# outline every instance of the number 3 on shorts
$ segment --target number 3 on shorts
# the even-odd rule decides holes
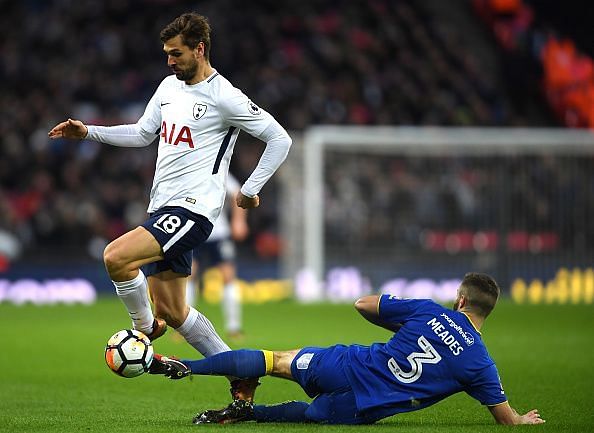
[[[153,225],[153,227],[157,228],[165,233],[170,234],[174,233],[181,225],[181,220],[178,216],[169,214],[165,214],[159,218]]]

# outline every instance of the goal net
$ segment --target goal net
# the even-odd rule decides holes
[[[296,296],[303,300],[350,299],[370,291],[392,292],[403,296],[418,295],[446,300],[453,297],[460,278],[468,271],[488,272],[518,300],[578,302],[592,298],[594,242],[594,134],[589,131],[562,129],[396,127],[317,126],[309,129],[296,140],[282,173],[281,227],[284,241],[283,272],[285,277],[294,279]]]

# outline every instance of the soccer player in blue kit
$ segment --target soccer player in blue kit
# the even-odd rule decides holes
[[[402,299],[389,295],[363,297],[356,302],[355,307],[369,322],[395,332],[387,343],[375,343],[370,346],[352,345],[337,345],[326,348],[306,347],[299,350],[276,352],[257,350],[241,350],[221,353],[201,360],[178,360],[157,355],[150,372],[176,379],[192,374],[207,375],[232,375],[238,377],[252,378],[271,375],[296,381],[310,397],[314,398],[311,403],[293,401],[270,406],[258,405],[242,400],[236,400],[223,410],[210,410],[197,415],[193,423],[222,423],[253,420],[261,422],[310,422],[334,424],[369,424],[399,413],[422,409],[460,391],[465,392],[487,407],[498,424],[539,424],[544,422],[536,409],[520,415],[509,404],[501,384],[496,366],[482,342],[480,330],[484,321],[496,304],[500,291],[496,282],[488,274],[468,273],[461,282],[453,311],[427,299]]]

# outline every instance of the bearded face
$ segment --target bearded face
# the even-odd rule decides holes
[[[191,81],[195,76],[197,72],[198,68],[198,63],[196,59],[192,57],[188,61],[183,63],[179,62],[175,65],[171,67],[172,71],[176,76],[176,78],[182,81]]]
[[[163,43],[163,49],[167,56],[167,63],[169,67],[175,75],[176,78],[189,84],[193,83],[198,73],[199,65],[196,50],[191,48],[184,44],[180,35],[179,35]]]

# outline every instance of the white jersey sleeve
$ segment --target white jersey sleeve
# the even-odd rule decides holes
[[[292,143],[291,138],[278,122],[274,118],[272,123],[257,137],[266,143],[266,147],[255,169],[241,188],[242,194],[248,197],[252,197],[258,194],[264,185],[272,176],[286,158]]]
[[[153,134],[143,130],[138,124],[126,124],[128,125],[106,126],[87,125],[88,133],[86,138],[100,142],[123,147],[143,147],[149,145],[157,136],[157,134]]]
[[[292,142],[290,137],[283,127],[267,112],[256,105],[244,94],[236,88],[231,88],[230,93],[220,100],[220,112],[226,122],[245,131],[266,143],[266,147],[255,169],[241,188],[241,193],[251,198],[258,194],[265,183],[269,180],[285,159],[287,155]]]

